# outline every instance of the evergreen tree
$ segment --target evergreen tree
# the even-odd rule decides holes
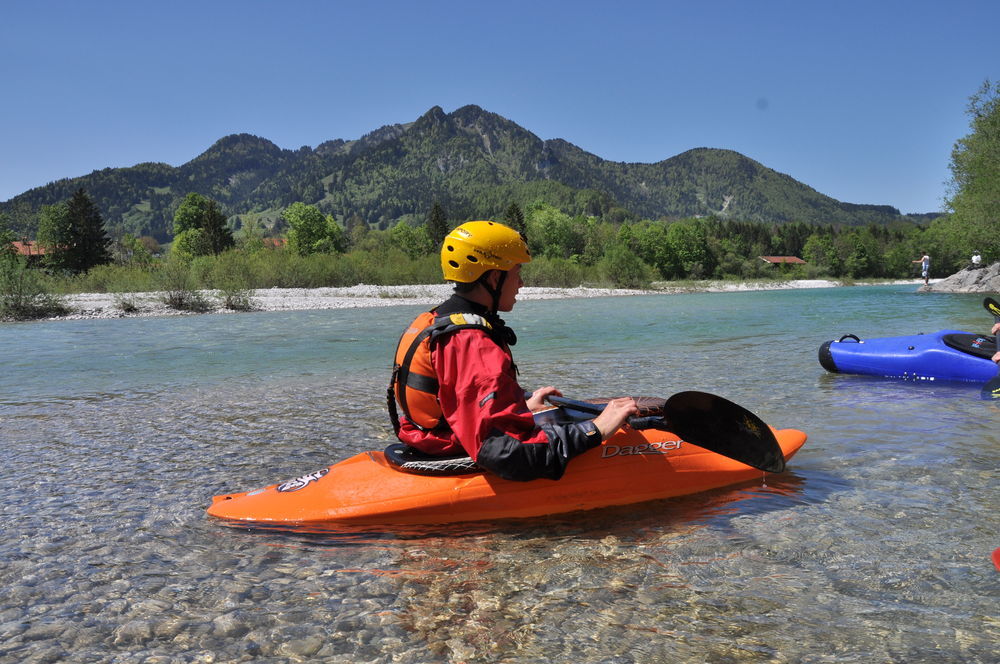
[[[202,223],[202,229],[213,254],[219,254],[235,246],[235,241],[232,231],[228,226],[226,215],[221,211],[217,202],[210,200]]]
[[[438,202],[434,202],[428,217],[426,228],[427,233],[432,243],[436,246],[440,246],[443,242],[449,231],[446,215],[443,209]]]
[[[511,203],[504,214],[504,218],[509,226],[519,233],[523,234],[526,230],[524,224],[524,212],[521,211],[521,206],[516,203]]]
[[[46,248],[45,263],[51,270],[75,274],[83,273],[97,265],[105,264],[111,261],[109,246],[111,242],[106,233],[103,219],[97,207],[81,187],[76,191],[68,202],[43,208],[40,219],[38,236],[40,244]]]

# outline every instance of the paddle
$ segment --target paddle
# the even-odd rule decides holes
[[[675,433],[685,441],[761,470],[777,473],[785,469],[784,457],[779,445],[770,428],[753,413],[734,403],[716,395],[693,390],[673,394],[668,400],[639,398],[640,415],[629,419],[629,425],[637,429],[654,428]],[[606,405],[580,401],[551,395],[547,399],[553,404],[592,414],[600,414]]]
[[[998,369],[998,375],[993,378],[984,385],[981,391],[981,399],[989,399],[1000,398],[1000,369]],[[983,302],[984,308],[994,316],[995,322],[1000,322],[1000,303],[998,303],[992,298],[986,297]]]

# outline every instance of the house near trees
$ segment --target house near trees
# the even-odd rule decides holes
[[[783,264],[785,265],[790,264],[794,265],[803,264],[807,262],[800,258],[793,256],[759,256],[760,259],[769,264]]]
[[[11,243],[14,249],[15,253],[26,257],[30,265],[39,264],[45,254],[45,249],[36,242],[28,240],[22,241],[15,241]]]

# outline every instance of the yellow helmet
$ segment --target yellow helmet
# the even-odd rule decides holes
[[[471,221],[458,226],[446,236],[441,251],[441,263],[445,280],[464,283],[476,282],[486,271],[496,269],[506,271],[512,269],[515,265],[531,262],[531,256],[524,236],[508,226],[493,221]]]

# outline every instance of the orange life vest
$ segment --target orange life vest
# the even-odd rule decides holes
[[[438,381],[431,359],[431,344],[437,339],[462,329],[475,328],[491,333],[494,329],[484,317],[469,313],[455,313],[438,317],[435,310],[421,313],[403,333],[397,346],[392,376],[387,394],[387,401],[391,420],[397,433],[399,429],[397,405],[412,423],[422,429],[432,429],[446,425],[438,399]]]

